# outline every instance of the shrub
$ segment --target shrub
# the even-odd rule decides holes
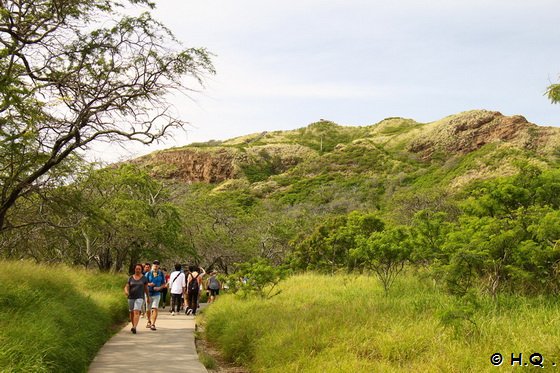
[[[227,283],[229,290],[234,293],[241,294],[242,296],[253,295],[268,299],[277,295],[281,292],[277,287],[278,283],[287,276],[287,272],[285,268],[281,267],[273,266],[265,259],[257,259],[250,262],[237,264],[237,268],[233,274],[229,276]]]

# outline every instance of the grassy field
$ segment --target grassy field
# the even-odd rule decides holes
[[[24,262],[12,262],[0,261],[0,265],[4,268],[0,273],[0,315],[2,322],[0,326],[0,372],[84,372],[100,347],[111,335],[111,327],[122,322],[127,316],[127,305],[122,290],[127,277],[89,272],[61,266],[52,266],[40,265]]]
[[[542,365],[550,369],[554,362],[560,368],[560,302],[553,298],[528,298],[504,295],[495,302],[490,298],[482,296],[473,297],[470,302],[449,296],[438,290],[431,281],[412,274],[406,275],[392,288],[388,297],[384,296],[382,288],[375,278],[363,276],[337,276],[333,277],[308,274],[291,277],[282,284],[283,293],[269,300],[245,300],[226,294],[204,312],[203,319],[207,339],[221,350],[225,358],[243,365],[253,372],[465,372],[512,371],[511,353],[515,353],[517,359],[522,352],[522,364],[528,363],[531,369],[530,355],[538,351],[544,358]],[[491,364],[490,359],[494,353],[501,353],[504,361],[499,368]],[[540,359],[533,357],[534,363]]]

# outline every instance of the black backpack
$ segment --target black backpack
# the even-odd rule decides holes
[[[198,279],[199,274],[197,274],[196,277],[192,275],[191,274],[191,279],[188,284],[187,287],[188,292],[194,292],[199,290],[199,284],[197,279]]]

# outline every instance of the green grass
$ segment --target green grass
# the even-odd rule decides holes
[[[448,154],[442,154],[442,160],[433,164],[427,168],[419,171],[423,175],[415,178],[413,174],[409,174],[408,177],[416,189],[427,189],[435,187],[446,187],[455,179],[471,174],[473,180],[485,179],[490,176],[495,177],[503,176],[504,173],[515,169],[514,165],[518,161],[526,161],[534,159],[544,166],[544,160],[528,151],[510,147],[499,147],[497,144],[491,143],[483,146],[479,149],[467,154],[450,158]]]
[[[284,134],[285,139],[290,143],[296,143],[310,148],[322,153],[327,153],[333,151],[338,144],[347,144],[356,139],[366,137],[368,130],[364,127],[359,127],[341,126],[329,121],[320,121],[311,124],[306,127],[291,131],[286,131]]]
[[[39,265],[27,262],[0,261],[3,270],[0,274],[2,289],[0,293],[0,316],[3,321],[0,327],[0,371],[5,372],[85,372],[98,350],[112,334],[111,327],[124,321],[127,316],[127,304],[122,291],[126,277],[90,272],[57,265]]]
[[[290,278],[282,284],[283,293],[269,301],[256,300],[244,301],[232,295],[225,295],[204,312],[206,338],[219,347],[227,359],[244,365],[253,372],[400,372],[404,371],[425,372],[474,372],[495,371],[499,369],[490,364],[490,356],[498,351],[507,359],[500,369],[511,370],[510,361],[511,353],[523,353],[526,359],[534,352],[540,352],[545,358],[544,364],[550,367],[552,362],[560,363],[560,303],[554,298],[526,298],[514,296],[502,296],[495,304],[487,297],[479,297],[480,307],[471,316],[444,321],[451,310],[460,317],[461,301],[442,293],[428,280],[422,280],[409,274],[399,280],[386,298],[376,278],[361,276],[340,276],[332,277],[309,274]]]
[[[200,361],[204,366],[204,367],[208,369],[213,370],[217,368],[217,363],[215,359],[212,356],[205,352],[202,352],[198,354],[198,356]]]

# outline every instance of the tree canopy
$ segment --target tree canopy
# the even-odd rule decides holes
[[[205,76],[214,72],[209,53],[203,48],[184,49],[165,26],[151,17],[149,11],[136,16],[124,16],[118,11],[128,5],[139,5],[151,9],[155,5],[147,0],[0,0],[0,231],[12,227],[8,213],[22,196],[29,195],[44,186],[61,180],[55,171],[79,149],[85,149],[94,141],[134,141],[150,143],[162,137],[172,128],[185,125],[184,121],[175,117],[166,99],[167,94],[177,90],[195,90],[185,85],[185,77],[201,84]]]

